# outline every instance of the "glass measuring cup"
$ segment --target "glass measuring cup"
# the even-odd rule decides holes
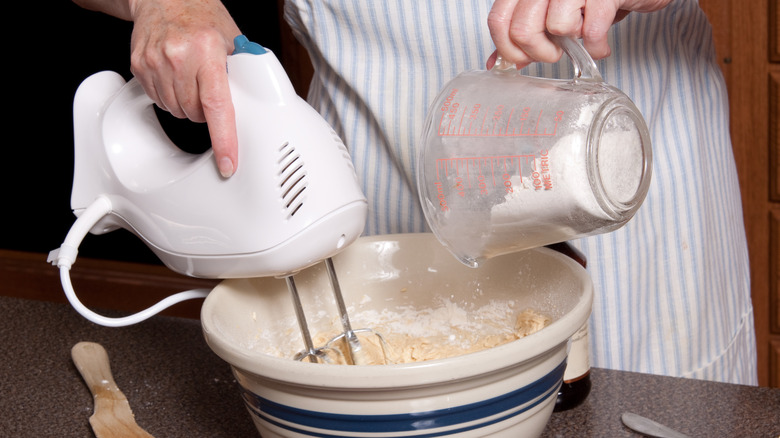
[[[420,197],[428,224],[441,242],[464,264],[476,267],[484,260],[499,255],[615,230],[624,225],[635,213],[645,198],[650,183],[652,155],[648,130],[640,112],[625,94],[604,82],[593,60],[580,44],[572,38],[553,37],[572,61],[575,78],[566,80],[538,78],[522,75],[514,67],[499,60],[493,69],[463,72],[445,85],[430,107],[422,134],[417,175]]]

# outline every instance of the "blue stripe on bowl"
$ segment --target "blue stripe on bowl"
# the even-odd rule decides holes
[[[360,415],[338,414],[300,409],[280,404],[261,397],[242,388],[244,402],[255,415],[272,424],[305,435],[323,437],[338,436],[336,432],[359,433],[396,433],[432,429],[449,428],[445,431],[412,436],[417,437],[432,437],[462,432],[500,422],[520,414],[542,403],[553,391],[557,391],[562,379],[566,363],[565,360],[549,373],[531,384],[500,396],[470,404],[427,412],[381,415]],[[503,413],[506,415],[473,425],[457,428],[457,425],[475,421]],[[297,424],[319,429],[324,432],[315,433],[309,430],[299,429],[286,423]],[[275,420],[284,420],[286,424]]]

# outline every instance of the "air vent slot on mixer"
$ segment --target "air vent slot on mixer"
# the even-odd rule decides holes
[[[304,199],[304,192],[308,184],[302,158],[296,151],[295,147],[286,142],[279,148],[280,157],[277,163],[279,171],[278,173],[280,182],[279,186],[283,203],[287,212],[288,219],[295,215],[303,205]]]
[[[343,156],[345,163],[347,163],[354,172],[354,168],[352,164],[351,157],[347,148],[338,134],[331,128],[330,134],[331,133],[333,139],[337,147],[341,152]]]

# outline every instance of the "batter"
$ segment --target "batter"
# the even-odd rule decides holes
[[[417,362],[451,357],[476,352],[501,345],[525,337],[542,329],[553,321],[550,317],[531,309],[526,309],[517,315],[513,326],[495,320],[480,322],[481,328],[475,329],[456,322],[449,324],[443,321],[437,324],[438,328],[430,328],[430,334],[422,336],[418,335],[420,322],[413,323],[419,327],[408,325],[408,321],[390,321],[384,324],[377,324],[374,328],[375,332],[363,332],[357,333],[361,348],[357,355],[357,363],[361,365],[394,364]],[[331,345],[333,349],[328,349],[329,363],[349,364],[349,353],[343,338]],[[313,339],[315,346],[324,347],[332,339],[339,335],[339,331],[330,331],[317,334]],[[389,330],[388,327],[401,327],[405,325],[413,329],[407,330]]]

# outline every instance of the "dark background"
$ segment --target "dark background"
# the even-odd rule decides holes
[[[2,176],[4,197],[3,220],[5,225],[0,242],[0,248],[42,253],[42,262],[49,251],[60,246],[75,218],[70,208],[70,197],[73,174],[73,140],[72,105],[74,93],[82,80],[94,73],[104,70],[113,70],[130,79],[129,59],[132,24],[103,14],[83,9],[67,0],[55,0],[44,2],[12,2],[5,6],[5,88],[8,92],[4,107],[11,118],[5,120],[4,169]],[[244,34],[250,39],[272,50],[281,60],[279,15],[275,1],[224,0],[225,4]],[[101,236],[88,235],[79,249],[79,257],[85,257],[159,264],[157,259],[140,240],[125,230],[118,230]],[[179,120],[161,113],[163,126],[176,143],[201,145],[201,150],[210,147],[205,125]],[[24,32],[9,31],[15,21]]]

